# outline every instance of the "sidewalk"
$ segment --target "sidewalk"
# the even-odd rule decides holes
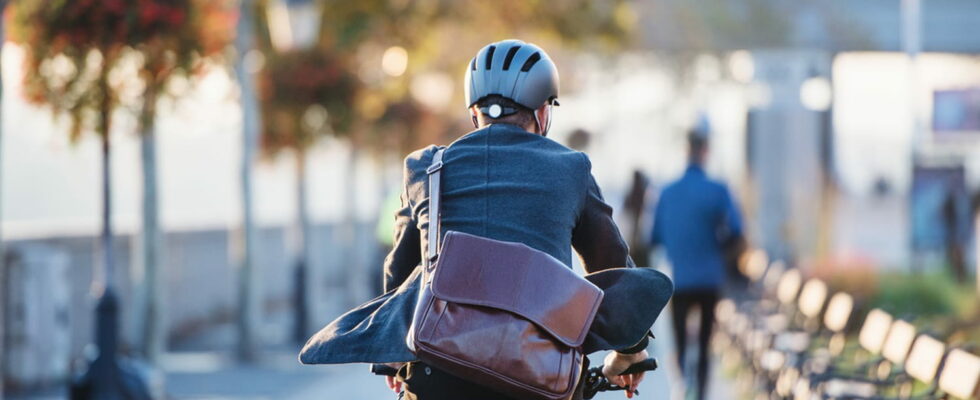
[[[166,379],[165,388],[170,399],[352,399],[378,400],[395,397],[385,386],[384,379],[370,374],[366,365],[310,366],[301,365],[296,358],[299,349],[284,348],[263,352],[260,363],[252,364],[236,363],[227,356],[213,353],[173,353],[167,356],[163,363]]]
[[[221,355],[210,353],[171,353],[163,363],[166,374],[166,391],[170,399],[285,399],[296,400],[315,399],[372,400],[395,399],[396,395],[387,388],[382,377],[371,375],[364,364],[328,366],[303,366],[296,361],[296,353],[283,349],[262,354],[262,362],[252,365],[246,365],[235,363]],[[636,399],[669,399],[665,395],[670,393],[665,372],[661,370],[650,373],[640,387],[641,395]],[[600,394],[594,399],[605,400],[625,398],[622,392]],[[592,357],[598,363],[601,357]]]
[[[167,353],[162,359],[159,366],[164,378],[163,387],[167,399],[275,399],[298,400],[308,399],[327,400],[381,400],[398,398],[386,386],[383,378],[370,374],[366,364],[323,366],[308,366],[300,364],[297,359],[299,345],[271,345],[264,348],[255,363],[241,363],[233,357],[234,329],[230,324],[214,328],[181,343],[174,352]],[[636,399],[681,400],[683,382],[678,375],[673,358],[673,336],[665,321],[671,320],[667,309],[653,328],[656,337],[648,351],[660,361],[660,368],[648,374],[639,388],[641,394]],[[734,384],[721,376],[715,361],[708,396],[708,400],[730,400],[735,398]],[[65,398],[64,388],[51,388],[46,391],[10,397],[19,400],[56,400]],[[624,392],[611,392],[598,395],[597,400],[624,399]],[[601,362],[605,354],[594,354],[590,357],[594,365]],[[289,327],[288,323],[280,321],[279,325]]]
[[[383,378],[371,375],[366,364],[323,366],[305,366],[297,361],[299,346],[285,345],[266,347],[260,355],[260,361],[254,364],[243,364],[234,359],[231,344],[236,339],[232,325],[225,325],[208,331],[182,343],[179,347],[182,351],[169,353],[161,363],[165,376],[165,390],[170,399],[263,399],[374,400],[397,399],[396,395],[387,388]],[[670,355],[673,341],[663,322],[658,322],[654,329],[657,339],[652,342],[649,353],[661,361],[661,368],[649,374],[639,388],[641,395],[636,399],[672,399],[671,395],[681,393],[673,388],[677,380],[672,371]],[[599,394],[595,400],[625,399],[623,391]],[[593,354],[590,358],[595,363],[601,363],[605,354]],[[289,326],[288,321],[278,321],[277,326]],[[711,400],[724,400],[728,397],[712,396]],[[205,351],[208,349],[223,349],[219,352]],[[725,395],[724,391],[718,390],[713,392]],[[661,320],[665,321],[670,316],[662,316]]]
[[[370,374],[364,364],[326,366],[307,366],[299,364],[296,358],[299,349],[285,346],[262,352],[259,363],[243,364],[235,361],[228,352],[177,352],[166,354],[161,363],[165,379],[164,387],[168,399],[243,399],[247,400],[270,399],[302,400],[306,399],[329,400],[372,400],[397,399],[386,386],[383,378]],[[649,374],[639,388],[641,393],[636,399],[680,400],[680,384],[672,359],[660,350],[669,348],[659,334],[650,353],[661,361],[661,368]],[[716,368],[709,393],[709,400],[725,400],[734,398],[733,384],[718,375]],[[60,388],[49,392],[13,397],[19,400],[53,400],[66,398]],[[597,400],[625,399],[622,392],[599,394]],[[598,354],[591,357],[594,362],[601,362],[602,356]]]

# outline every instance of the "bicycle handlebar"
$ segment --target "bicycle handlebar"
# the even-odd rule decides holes
[[[633,364],[624,371],[620,376],[632,374],[641,372],[652,371],[657,369],[659,365],[657,359],[653,358],[648,358],[638,363]],[[601,371],[602,366],[598,366],[599,370]]]
[[[609,382],[602,372],[603,364],[592,368],[589,368],[582,383],[584,387],[584,399],[592,399],[598,392],[624,390],[624,388]],[[650,358],[633,364],[620,374],[619,376],[655,370],[659,367],[656,358]],[[386,365],[380,364],[374,364],[371,368],[371,372],[376,375],[393,376],[397,375],[397,370]],[[633,393],[637,395],[640,393],[634,389]]]
[[[589,369],[583,383],[584,387],[583,394],[583,399],[591,399],[599,392],[625,390],[624,388],[609,382],[602,372],[603,364]],[[638,363],[633,364],[620,374],[619,376],[637,373],[656,370],[659,364],[655,358],[649,358]],[[638,395],[639,391],[634,388],[633,394]]]
[[[393,377],[397,375],[398,370],[387,365],[381,364],[372,364],[370,370],[372,374],[380,376],[391,376]]]

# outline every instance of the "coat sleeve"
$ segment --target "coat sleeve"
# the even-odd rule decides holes
[[[407,190],[403,190],[401,197],[401,207],[395,215],[394,234],[392,249],[387,256],[384,262],[384,292],[386,293],[398,287],[403,282],[421,262],[420,232],[417,225]]]
[[[634,262],[630,257],[628,247],[612,217],[612,207],[605,202],[598,186],[590,171],[591,165],[583,153],[587,165],[588,185],[583,206],[572,234],[572,245],[580,256],[585,270],[590,273],[617,267],[635,267]]]

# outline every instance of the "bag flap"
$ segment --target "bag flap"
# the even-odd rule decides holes
[[[445,236],[430,287],[434,296],[447,301],[504,310],[518,315],[534,323],[569,347],[579,347],[583,343],[603,297],[603,291],[548,254],[519,243],[499,241],[459,232],[449,231]]]

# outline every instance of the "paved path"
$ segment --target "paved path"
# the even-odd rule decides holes
[[[371,375],[365,365],[303,366],[297,363],[294,354],[284,352],[266,353],[261,364],[245,365],[228,362],[224,356],[207,353],[170,354],[164,364],[166,375],[166,391],[171,399],[288,399],[297,400],[316,399],[373,400],[396,399],[395,395],[387,389],[382,378]],[[649,375],[640,388],[642,395],[636,399],[668,399],[667,379],[661,370]],[[624,398],[622,392],[602,394],[595,399],[615,399]]]
[[[166,377],[165,390],[171,399],[294,399],[393,400],[397,397],[385,386],[383,378],[371,375],[364,364],[329,366],[303,366],[296,359],[298,348],[280,346],[262,354],[261,362],[251,365],[236,363],[224,353],[192,352],[172,353],[162,362]],[[683,400],[682,381],[679,377],[672,354],[674,340],[666,322],[671,320],[668,308],[659,319],[653,330],[656,337],[648,351],[661,362],[660,369],[648,374],[640,388],[641,395],[636,399]],[[708,393],[708,400],[728,400],[736,398],[731,382],[719,376],[716,367]],[[600,394],[595,400],[608,400],[625,398],[622,392]],[[603,355],[597,354],[591,357],[594,363],[601,362]],[[207,347],[214,347],[215,343],[208,343]]]
[[[222,356],[204,353],[170,355],[165,364],[167,394],[173,399],[290,399],[295,400],[318,399],[373,400],[396,399],[395,395],[387,389],[382,378],[371,375],[365,365],[303,366],[297,363],[293,354],[280,353],[266,354],[260,364],[250,365],[227,363]],[[665,399],[655,373],[643,383],[640,389],[643,394],[637,399]],[[596,399],[622,399],[622,392],[599,395]]]
[[[253,364],[236,363],[224,353],[193,352],[171,353],[163,359],[164,389],[168,399],[243,399],[247,400],[268,399],[301,400],[312,399],[335,400],[375,400],[396,399],[395,395],[387,389],[382,378],[371,375],[365,365],[313,366],[302,366],[296,360],[296,352],[290,349],[280,349],[264,353],[259,363]],[[678,381],[672,367],[663,367],[659,370],[649,374],[640,387],[641,395],[636,399],[681,400]],[[708,397],[713,400],[731,399],[733,394],[728,383],[716,378]],[[56,400],[65,398],[62,389],[13,397],[18,400]],[[596,400],[624,399],[622,392],[600,394]],[[655,355],[662,360],[669,359],[661,355]],[[602,358],[594,356],[596,362]]]
[[[371,375],[364,364],[329,366],[303,366],[297,360],[298,346],[277,346],[268,349],[261,354],[259,363],[247,364],[236,362],[230,355],[234,336],[229,329],[211,331],[202,340],[181,346],[183,351],[168,353],[160,363],[163,380],[163,391],[169,399],[268,399],[303,400],[307,399],[342,400],[393,400],[397,397],[385,386],[383,378]],[[678,377],[672,356],[673,337],[663,322],[671,319],[666,309],[653,331],[657,337],[649,349],[651,355],[660,359],[661,369],[649,374],[640,387],[641,395],[636,399],[682,400],[682,380]],[[708,400],[728,400],[736,398],[731,383],[715,374],[708,395]],[[56,400],[65,398],[63,388],[52,388],[46,391],[7,397],[19,400]],[[596,400],[624,399],[622,391],[597,395]],[[593,362],[601,362],[603,355],[599,354],[591,356]],[[202,351],[221,347],[222,351]]]
[[[263,354],[259,363],[255,364],[232,363],[224,356],[206,353],[171,354],[164,363],[166,375],[166,392],[172,399],[291,399],[295,400],[312,399],[378,400],[395,397],[385,386],[383,379],[369,374],[366,365],[319,366],[304,366],[298,363],[295,351],[280,350]]]

